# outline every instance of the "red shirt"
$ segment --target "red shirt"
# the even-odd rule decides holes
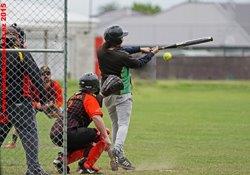
[[[49,102],[52,101],[58,108],[62,107],[63,103],[63,90],[59,82],[54,80],[51,80],[49,86],[45,87],[46,92],[45,96],[47,101]],[[32,86],[31,94],[33,103],[33,106],[36,107],[36,106],[39,101],[39,93],[37,89]]]

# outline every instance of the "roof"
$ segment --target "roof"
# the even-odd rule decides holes
[[[225,3],[191,2],[193,3],[185,2],[172,7],[157,15],[153,16],[127,16],[113,21],[112,25],[119,25],[129,32],[129,36],[124,40],[124,44],[131,45],[164,45],[202,37],[211,36],[214,38],[214,42],[208,43],[202,45],[231,46],[233,45],[242,46],[250,45],[250,27],[247,19],[250,15],[250,3],[240,4],[234,3],[235,8],[228,9],[229,4]],[[105,29],[112,24],[109,23],[98,28],[97,33],[102,34]]]
[[[121,19],[125,17],[131,17],[142,16],[144,15],[138,12],[136,12],[130,9],[125,8],[123,9],[115,10],[104,13],[100,15],[96,16],[99,20],[100,21],[98,25],[99,26],[108,25],[108,24]]]
[[[224,5],[225,7],[230,6],[234,12],[232,17],[233,17],[235,21],[236,19],[236,22],[242,26],[249,35],[250,35],[250,23],[249,19],[250,15],[250,3],[240,3],[236,5],[235,5],[229,3],[225,3]]]

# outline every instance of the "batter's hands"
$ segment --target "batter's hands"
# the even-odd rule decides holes
[[[50,118],[58,118],[62,115],[60,109],[52,102],[50,102],[42,106],[42,111]]]
[[[151,52],[155,54],[159,52],[159,46],[158,46],[151,48]]]
[[[144,47],[140,48],[140,51],[143,53],[147,53],[151,52],[151,48],[149,47]]]

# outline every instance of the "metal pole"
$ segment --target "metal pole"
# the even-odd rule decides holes
[[[48,49],[48,30],[44,30],[44,49]],[[44,65],[48,65],[48,55],[45,51],[44,56]]]
[[[5,49],[6,52],[32,52],[47,53],[64,53],[64,51],[62,48],[61,50],[55,49]],[[1,53],[3,50],[4,49],[0,49]]]
[[[89,0],[89,16],[88,29],[88,33],[90,33],[92,29],[92,0]]]
[[[67,15],[68,7],[68,1],[66,0],[64,0],[64,107],[63,124],[63,150],[64,154],[63,165],[63,174],[66,175],[67,175],[67,114],[66,110],[67,106],[67,70],[68,54],[67,49],[67,43],[68,35],[67,37],[68,28],[67,30],[68,14]]]

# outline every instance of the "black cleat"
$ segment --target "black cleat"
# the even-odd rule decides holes
[[[59,151],[58,156],[53,162],[53,163],[56,168],[58,173],[61,174],[63,173],[63,154],[64,153],[60,152]],[[70,169],[68,165],[67,168],[67,173],[70,174]]]
[[[99,169],[96,169],[92,167],[85,167],[84,164],[85,160],[86,162],[86,158],[84,158],[78,162],[78,173],[81,174],[103,174],[99,172]]]
[[[120,154],[119,153],[118,151],[114,149],[112,152],[114,157],[115,157],[115,161],[118,165],[120,167],[126,170],[135,170],[135,168],[129,160],[124,156]]]

